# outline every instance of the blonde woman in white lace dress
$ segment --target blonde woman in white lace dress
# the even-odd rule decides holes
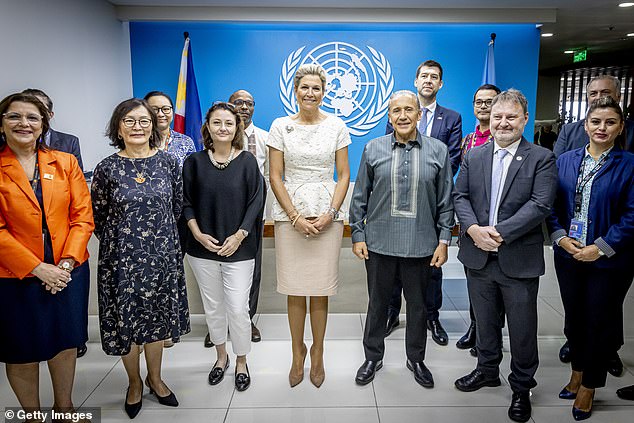
[[[351,142],[347,128],[342,120],[319,109],[326,89],[326,74],[319,65],[302,65],[294,76],[294,86],[299,112],[293,116],[278,118],[272,124],[269,135],[270,184],[276,198],[273,203],[273,216],[275,223],[277,282],[277,291],[288,296],[288,317],[292,340],[293,360],[289,375],[289,382],[292,388],[303,380],[305,359],[308,351],[304,341],[304,327],[307,310],[306,296],[309,298],[312,335],[310,381],[319,388],[325,379],[323,356],[324,342],[328,311],[328,297],[337,293],[339,257],[343,232],[343,222],[339,212],[349,185],[350,176],[347,147]],[[336,167],[337,183],[333,174]]]

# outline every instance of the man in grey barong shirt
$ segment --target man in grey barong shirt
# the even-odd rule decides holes
[[[451,168],[447,146],[438,140],[421,134],[416,127],[421,115],[418,97],[412,91],[398,91],[391,95],[388,112],[389,121],[394,128],[394,133],[371,140],[365,146],[351,202],[350,219],[354,254],[366,263],[369,302],[363,342],[366,360],[358,370],[355,380],[357,384],[364,385],[372,381],[377,370],[381,368],[385,348],[384,341],[388,307],[396,277],[400,277],[407,305],[406,342],[407,367],[413,372],[415,380],[422,386],[431,388],[434,384],[432,375],[424,363],[426,344],[426,323],[427,315],[425,296],[432,266],[439,267],[446,262],[448,246],[454,221],[454,211],[451,198],[453,184]]]

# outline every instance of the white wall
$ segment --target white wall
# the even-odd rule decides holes
[[[51,126],[61,131],[72,133],[80,137],[83,161],[86,169],[91,170],[104,157],[114,151],[104,136],[104,129],[115,105],[132,95],[131,67],[128,24],[117,20],[114,6],[104,0],[0,0],[0,37],[2,41],[0,75],[0,98],[28,87],[42,89],[53,99],[55,116]]]

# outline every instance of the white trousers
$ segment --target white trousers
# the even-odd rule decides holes
[[[197,280],[200,291],[211,341],[216,345],[226,343],[228,328],[230,332],[233,352],[239,356],[249,354],[251,347],[251,322],[249,314],[249,295],[252,282],[255,259],[236,262],[223,262],[198,258],[187,255],[187,259]]]

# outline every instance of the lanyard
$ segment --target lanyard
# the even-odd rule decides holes
[[[31,182],[31,186],[34,192],[36,191],[40,176],[38,161],[38,156],[36,152],[36,159],[34,169],[33,178]]]
[[[580,213],[581,211],[583,190],[587,184],[605,164],[607,160],[609,154],[606,154],[591,170],[584,178],[583,174],[585,170],[585,157],[582,159],[577,180],[577,183],[575,191],[575,212]]]

